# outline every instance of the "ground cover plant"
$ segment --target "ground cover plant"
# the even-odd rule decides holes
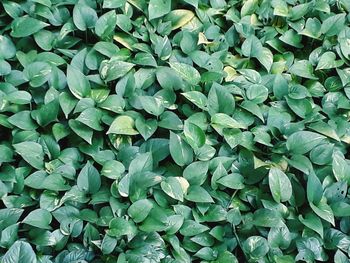
[[[350,202],[348,194],[350,167],[348,148],[350,141],[350,21],[348,0],[41,0],[1,0],[0,9],[0,263],[70,263],[85,262],[150,263],[213,262],[217,263],[244,262],[349,262],[350,244]]]

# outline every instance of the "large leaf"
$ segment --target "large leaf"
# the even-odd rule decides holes
[[[193,67],[185,63],[174,62],[170,62],[169,64],[171,68],[173,68],[179,76],[189,83],[193,85],[195,85],[199,83],[201,77],[200,76],[199,72]]]
[[[31,35],[35,33],[48,26],[49,26],[49,24],[36,19],[28,16],[22,16],[24,17],[19,17],[14,20],[11,25],[12,30],[11,35],[12,36],[18,38],[26,37]]]
[[[284,172],[277,168],[271,168],[269,174],[269,182],[270,190],[275,201],[278,202],[283,202],[287,201],[291,198],[292,194],[292,186],[290,181],[286,174]]]
[[[99,173],[95,167],[89,162],[87,162],[80,172],[77,179],[77,185],[79,189],[83,192],[94,194],[94,193],[98,192],[99,189],[101,185],[101,177]]]
[[[29,141],[25,142],[23,142],[15,144],[12,146],[14,147],[16,152],[27,162],[32,166],[37,169],[39,169],[43,168],[44,162],[44,153],[43,149],[41,145],[35,142]]]
[[[306,131],[298,131],[289,136],[286,143],[287,149],[291,152],[295,154],[303,154],[308,152],[314,148],[316,146],[326,137],[317,133]]]
[[[192,162],[193,158],[193,151],[189,145],[181,138],[181,136],[170,131],[170,139],[169,143],[170,153],[172,157],[176,164],[180,165],[178,166],[183,166]]]
[[[113,121],[110,127],[107,132],[107,134],[113,133],[114,134],[133,135],[139,134],[138,133],[138,131],[134,129],[134,121],[131,117],[127,116],[119,116]]]
[[[68,65],[67,70],[67,83],[69,88],[71,92],[76,98],[80,99],[90,94],[91,89],[89,81],[83,73],[73,66]]]
[[[23,223],[36,227],[41,228],[47,229],[51,229],[52,228],[48,225],[51,223],[52,217],[51,213],[44,209],[36,209],[30,213],[23,219]]]
[[[24,241],[16,241],[10,248],[2,258],[1,261],[3,263],[25,263],[29,262],[36,263],[37,259],[33,249],[30,244]]]

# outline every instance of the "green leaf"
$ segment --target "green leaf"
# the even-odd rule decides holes
[[[109,230],[107,230],[107,234],[113,237],[119,237],[125,235],[131,236],[132,237],[136,235],[136,231],[137,231],[136,227],[133,223],[132,221],[127,221],[126,219],[119,217],[112,219],[109,224]]]
[[[310,203],[310,206],[312,209],[318,216],[332,224],[333,226],[335,225],[334,216],[333,212],[330,206],[326,203],[326,199],[323,198],[317,205],[315,205],[312,203]]]
[[[269,172],[269,185],[273,198],[277,203],[281,202],[285,202],[289,200],[291,198],[292,194],[292,186],[290,181],[286,174],[284,172],[277,168],[271,168]]]
[[[34,130],[38,127],[31,117],[31,112],[29,111],[21,111],[13,115],[7,119],[9,123],[23,130]]]
[[[227,172],[225,168],[221,162],[220,162],[218,166],[216,168],[212,176],[211,181],[211,187],[213,190],[217,190],[218,187],[217,182],[220,178],[227,176]]]
[[[87,126],[78,121],[74,120],[69,120],[68,125],[69,123],[69,126],[77,135],[90,144],[92,144],[92,142],[93,130],[91,129]]]
[[[207,97],[203,94],[201,92],[195,91],[190,91],[188,92],[182,93],[183,96],[191,102],[201,109],[206,110],[207,104]]]
[[[115,119],[112,123],[107,132],[107,134],[111,134],[110,133],[114,134],[131,135],[135,135],[139,134],[137,130],[134,129],[134,121],[131,117],[124,115],[126,116],[120,116]]]
[[[0,162],[11,162],[13,159],[13,150],[7,146],[5,145],[0,145],[0,151],[1,153],[0,158]]]
[[[350,166],[344,157],[340,152],[336,151],[333,155],[332,167],[333,173],[337,181],[344,181],[348,182],[350,179]]]
[[[50,212],[49,212],[45,209],[38,209],[34,210],[25,217],[22,222],[29,225],[40,228],[45,229],[51,229],[50,224],[52,220],[52,216]]]
[[[11,25],[11,36],[15,37],[16,38],[21,38],[29,36],[35,33],[48,26],[50,25],[46,23],[34,18],[27,16],[22,16],[24,17],[19,17],[14,20],[13,21]]]
[[[148,152],[149,153],[144,153],[139,155],[131,161],[129,168],[129,174],[135,174],[143,172],[152,171],[153,165],[153,158],[152,154]]]
[[[124,165],[120,162],[115,160],[109,160],[104,163],[101,171],[101,175],[111,179],[116,179],[120,178],[123,173],[124,173],[125,169]]]
[[[306,226],[313,230],[321,236],[322,239],[324,231],[322,223],[319,217],[318,217],[313,213],[307,213],[304,219],[302,215],[299,215],[299,220]]]
[[[298,76],[309,79],[317,79],[317,78],[314,74],[312,65],[309,61],[305,60],[300,60],[296,62],[290,67],[289,72],[297,76]]]
[[[271,51],[267,48],[263,47],[260,41],[256,36],[252,35],[251,35],[244,41],[241,48],[242,50],[242,54],[247,57],[253,57],[258,59],[259,61],[265,68],[268,72],[270,71],[273,61],[273,55]]]
[[[349,164],[350,125],[350,35],[349,18],[350,4],[348,0],[289,1],[279,0],[179,0],[72,0],[62,1],[42,0],[18,1],[2,0],[0,6],[0,194],[3,207],[0,211],[0,262],[100,262],[255,262],[348,262],[350,223]]]
[[[257,260],[262,258],[268,253],[269,249],[268,243],[266,239],[260,236],[251,236],[243,242],[243,249],[246,255],[247,254],[253,260]]]
[[[195,68],[190,65],[185,63],[175,62],[170,62],[169,64],[172,69],[174,69],[177,74],[183,79],[189,83],[189,84],[194,85],[198,84],[200,81],[201,77],[199,73]],[[159,1],[164,1],[162,0],[156,0]]]
[[[206,138],[205,135],[204,131],[198,126],[188,121],[185,121],[184,129],[184,133],[186,140],[191,147],[195,149],[198,148],[202,147],[205,143]]]
[[[115,11],[109,11],[103,15],[96,21],[95,30],[96,35],[97,35],[103,39],[111,35],[114,31],[115,27],[117,23],[117,17]]]
[[[282,227],[285,225],[281,216],[277,211],[265,208],[260,208],[262,209],[259,209],[254,212],[253,221],[254,225],[264,227]]]
[[[42,169],[44,165],[44,153],[43,149],[41,145],[35,142],[27,141],[28,142],[23,142],[15,144],[12,146],[14,147],[16,152],[27,162],[32,166],[37,169]]]
[[[121,96],[117,95],[110,95],[101,103],[97,105],[101,108],[104,109],[117,113],[122,113],[125,106],[125,102],[123,98]]]
[[[102,241],[101,246],[101,250],[104,255],[112,253],[117,244],[117,239],[109,236],[110,235],[105,235]]]
[[[170,133],[169,147],[171,156],[177,165],[182,166],[186,165],[192,162],[193,158],[193,152],[191,148],[179,135],[174,133],[171,130]]]
[[[244,182],[244,177],[241,175],[237,173],[233,173],[222,177],[219,179],[217,181],[218,184],[222,185],[231,189],[242,189],[245,187]]]
[[[16,48],[14,44],[11,39],[7,37],[2,35],[1,37],[0,35],[0,58],[5,59],[9,59],[15,56],[16,54]]]
[[[11,66],[7,61],[3,60],[0,59],[0,76],[2,76],[9,75],[11,72]]]
[[[313,38],[318,39],[321,35],[321,22],[316,18],[308,18],[306,22],[305,28],[300,32],[300,34]]]
[[[251,85],[247,88],[246,93],[247,99],[253,102],[258,104],[264,102],[268,97],[268,90],[265,86],[257,84],[252,84],[254,85]]]
[[[320,201],[322,197],[323,191],[322,185],[319,179],[315,174],[314,172],[313,172],[309,174],[307,182],[307,197],[309,202],[311,203],[318,204]]]
[[[158,116],[162,114],[164,110],[164,108],[161,101],[158,99],[151,96],[140,96],[139,99],[141,103],[143,109],[148,113],[153,115]]]
[[[247,128],[246,125],[237,121],[228,115],[223,113],[216,113],[218,114],[214,114],[211,118],[211,124],[215,129],[215,127],[222,128],[229,128],[234,129],[236,128],[245,129]]]
[[[57,100],[54,100],[50,102],[41,106],[40,109],[36,110],[33,110],[31,113],[32,116],[40,126],[44,127],[53,122],[57,119],[57,117],[59,110],[59,104]]]
[[[186,200],[198,203],[212,203],[214,202],[212,198],[208,192],[203,188],[200,186],[190,186],[188,189],[187,195],[185,197]]]
[[[93,28],[95,25],[98,18],[95,10],[89,6],[85,4],[76,4],[73,9],[73,20],[75,25],[78,29],[82,31],[86,31],[89,28]]]
[[[80,191],[92,194],[97,193],[101,186],[101,178],[99,173],[95,167],[89,162],[87,162],[80,172],[77,179],[77,185]]]
[[[113,9],[114,8],[118,8],[124,6],[126,2],[126,0],[104,0],[103,3],[103,8]]]
[[[128,213],[135,223],[139,223],[143,221],[149,214],[153,206],[152,202],[147,199],[141,199],[143,200],[139,200],[132,204],[128,209]]]
[[[99,131],[102,131],[103,129],[104,128],[100,125],[100,121],[102,117],[102,113],[99,109],[93,108],[88,108],[81,112],[80,114],[76,120],[84,124],[92,129]]]
[[[308,152],[314,148],[316,146],[321,143],[321,141],[325,139],[326,137],[317,133],[306,131],[298,131],[289,136],[286,143],[287,149],[291,152],[295,154],[303,154]]]
[[[262,48],[262,45],[260,41],[256,36],[252,35],[251,35],[244,41],[241,48],[242,50],[242,54],[247,57],[255,57],[258,55]]]
[[[341,31],[344,26],[345,20],[345,16],[347,16],[343,13],[339,14],[333,15],[329,17],[322,22],[321,31],[321,33],[325,34],[327,36],[332,36],[336,35]]]
[[[192,220],[185,220],[180,230],[180,233],[184,236],[194,236],[209,230],[209,227],[208,227],[197,222]]]
[[[67,67],[67,83],[69,88],[71,92],[76,98],[80,99],[90,94],[91,88],[90,83],[84,74],[79,70],[73,66],[69,65]]]
[[[336,61],[336,55],[332,52],[328,51],[328,52],[323,53],[319,59],[319,61],[317,65],[316,70],[326,69],[330,69],[340,67],[344,62],[340,60]]]
[[[30,244],[24,241],[16,241],[9,249],[3,257],[2,256],[1,262],[4,263],[25,263],[29,262],[36,263],[37,259],[34,251]]]
[[[164,192],[171,197],[182,202],[183,202],[183,197],[187,192],[189,185],[186,179],[181,177],[167,177],[166,179],[161,182],[161,187]]]
[[[208,94],[208,110],[211,116],[212,115],[216,113],[224,113],[229,115],[233,114],[233,113],[235,109],[235,101],[233,96],[228,90],[228,89],[223,86],[219,85],[217,85],[214,83],[210,90]]]
[[[145,140],[149,139],[155,132],[157,129],[158,125],[156,120],[154,119],[148,119],[146,120],[142,118],[138,118],[135,123],[135,126],[144,139]]]
[[[149,20],[150,20],[161,17],[167,14],[171,11],[171,1],[157,0],[150,0],[148,7],[148,16]]]
[[[193,19],[195,15],[191,10],[181,9],[177,9],[173,10],[165,16],[164,21],[169,22],[167,21],[171,22],[172,31],[173,30],[174,30],[182,27],[186,25]]]
[[[194,162],[190,164],[184,169],[183,173],[183,177],[187,179],[188,182],[192,185],[199,185],[203,184],[207,177],[207,173],[209,168],[209,166],[208,162],[204,162],[198,161],[200,162]]]
[[[99,68],[100,75],[103,80],[107,82],[117,79],[124,76],[125,75],[134,67],[134,64],[129,62],[121,61],[117,58],[111,58],[113,59],[102,61],[102,62]]]

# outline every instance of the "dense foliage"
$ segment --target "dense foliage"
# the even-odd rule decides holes
[[[0,263],[128,262],[132,263],[231,262],[270,262],[283,263],[320,261],[342,263],[349,262],[350,244],[350,200],[348,194],[350,179],[350,162],[348,152],[350,141],[350,1],[343,0],[20,0],[2,0],[0,6],[0,158]]]

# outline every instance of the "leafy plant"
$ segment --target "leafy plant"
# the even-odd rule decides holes
[[[0,123],[0,263],[136,262],[207,262],[218,263],[241,262],[349,262],[350,240],[350,202],[348,191],[350,180],[350,163],[348,152],[350,141],[350,31],[349,0],[331,0],[177,0],[3,0],[0,4]]]

